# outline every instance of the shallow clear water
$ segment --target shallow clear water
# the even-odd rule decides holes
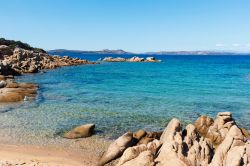
[[[219,111],[230,111],[239,124],[250,129],[250,57],[242,56],[159,56],[158,58],[164,61],[160,63],[102,63],[98,65],[90,65],[69,67],[65,67],[40,73],[33,75],[24,75],[15,79],[20,82],[34,82],[39,84],[40,88],[36,101],[6,106],[0,105],[0,133],[1,137],[8,136],[25,139],[53,138],[62,132],[76,125],[87,123],[95,123],[98,135],[105,137],[115,137],[128,130],[134,131],[141,128],[149,130],[161,130],[171,118],[177,117],[184,123],[192,122],[203,113],[214,117]],[[85,55],[83,58],[95,60],[106,55]]]

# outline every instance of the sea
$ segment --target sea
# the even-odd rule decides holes
[[[244,127],[250,130],[250,56],[232,55],[225,56],[181,55],[136,55],[141,57],[152,56],[163,61],[159,63],[143,63],[124,62],[118,63],[101,62],[95,65],[84,65],[58,68],[54,70],[48,70],[35,74],[27,74],[16,77],[16,81],[37,83],[39,86],[38,94],[35,100],[12,104],[0,104],[0,137],[5,137],[29,139],[58,138],[66,131],[78,125],[89,123],[96,123],[96,135],[105,138],[115,138],[127,131],[135,131],[139,129],[144,129],[148,131],[161,131],[172,118],[178,118],[184,126],[189,123],[193,123],[200,115],[206,115],[215,118],[218,112],[227,111],[232,112],[234,118],[239,126]],[[106,56],[119,57],[131,57],[135,55],[79,54],[75,53],[69,56],[95,61]]]

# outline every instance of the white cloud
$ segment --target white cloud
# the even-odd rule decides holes
[[[225,45],[226,44],[219,43],[215,45],[217,46],[215,47],[224,47]]]
[[[241,44],[235,43],[233,44],[232,45],[232,46],[237,47],[241,46],[239,45]]]
[[[246,46],[249,47],[250,47],[250,43],[247,43]]]

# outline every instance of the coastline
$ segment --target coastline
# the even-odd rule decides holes
[[[223,156],[229,155],[235,156],[234,151],[231,147],[227,147],[227,139],[237,139],[236,145],[240,145],[240,153],[245,154],[244,149],[249,149],[249,134],[247,130],[238,127],[232,116],[231,112],[220,112],[215,119],[205,116],[201,116],[194,124],[188,124],[184,130],[179,119],[172,119],[169,123],[164,132],[156,130],[152,132],[145,129],[151,122],[146,119],[144,126],[138,132],[127,132],[114,141],[109,140],[102,138],[97,135],[89,138],[79,139],[68,139],[62,138],[58,132],[63,126],[65,127],[68,123],[62,120],[69,116],[81,122],[85,115],[88,118],[92,116],[91,123],[98,123],[97,119],[98,115],[102,118],[104,114],[95,114],[92,111],[87,114],[76,113],[76,110],[84,111],[82,104],[78,107],[70,108],[74,103],[87,103],[86,100],[76,100],[73,102],[68,102],[69,108],[62,104],[66,101],[71,101],[71,99],[61,95],[66,99],[56,106],[60,114],[64,111],[65,115],[58,119],[61,122],[55,125],[48,121],[54,122],[59,115],[54,106],[49,109],[46,107],[34,107],[32,113],[31,109],[24,107],[22,117],[17,113],[12,119],[8,117],[8,113],[2,116],[3,121],[0,132],[0,165],[95,165],[116,164],[119,158],[120,165],[131,165],[135,163],[139,165],[146,161],[143,165],[162,163],[163,165],[169,162],[173,155],[177,155],[172,164],[177,162],[189,165],[198,165],[203,164],[227,162],[227,158],[222,158],[220,162],[217,158],[221,153],[217,147],[221,146],[229,149],[233,152],[223,154]],[[26,66],[19,66],[12,62],[16,59],[24,59],[23,63],[28,63],[34,56],[39,55],[31,51],[15,49],[13,56],[5,58],[2,65],[3,71],[0,94],[0,101],[7,102],[29,101],[27,100],[36,96],[38,87],[32,84],[34,91],[27,93],[30,88],[30,84],[22,84],[15,81],[13,76],[8,76],[10,68],[15,70],[18,74],[27,73],[34,73],[47,69],[53,69],[59,67],[86,64],[90,64],[90,62],[72,58],[66,56],[62,57],[53,57],[53,63],[38,61],[40,64],[37,66],[31,63]],[[134,57],[130,60],[115,58],[111,58],[111,62],[123,61],[126,62],[145,62],[144,58]],[[68,87],[76,84],[76,82],[69,84],[65,83],[67,74],[62,79],[64,84],[63,89],[59,89],[54,96]],[[119,114],[123,118],[127,118],[130,120],[131,116],[125,117],[121,110],[116,109],[120,111],[116,114],[111,113],[111,118]],[[110,124],[115,125],[108,119],[106,127],[112,130]],[[109,100],[101,103],[102,107],[105,104],[113,106]],[[204,148],[207,152],[203,158],[199,158],[204,153],[199,150]],[[133,130],[133,126],[137,124],[133,124],[127,127],[126,131]],[[178,153],[173,147],[178,144],[180,150]],[[43,130],[49,128],[53,125],[53,131]],[[148,58],[147,62],[155,61],[155,59]],[[25,135],[26,130],[30,129],[31,133]],[[74,95],[73,91],[69,91],[69,96]],[[32,56],[27,60],[22,53],[27,56]],[[53,110],[52,114],[43,110]],[[116,130],[120,130],[123,126],[117,126]],[[129,154],[130,152],[134,153],[134,150],[141,153]],[[102,78],[95,81],[99,82],[105,79]],[[78,85],[72,89],[80,89]],[[83,90],[80,94],[88,94]],[[96,77],[96,72],[92,72],[93,76]],[[90,96],[82,96],[86,98],[93,98]],[[160,105],[163,106],[162,103],[157,105],[157,110]],[[41,56],[46,58],[48,54]],[[136,118],[131,121],[139,121]],[[99,123],[95,125],[103,127]],[[171,154],[165,153],[171,150]],[[139,108],[143,110],[147,113],[146,109]],[[155,71],[151,74],[155,76]],[[109,87],[108,91],[113,91]],[[100,101],[98,97],[95,101]],[[135,108],[132,104],[130,108]],[[37,125],[37,129],[32,127]],[[247,151],[246,156],[250,156]],[[236,163],[240,160],[235,159]],[[23,122],[18,124],[19,120]],[[191,153],[188,156],[187,151]],[[131,70],[133,74],[135,70]],[[111,98],[115,98],[112,94]],[[150,117],[150,114],[145,115]],[[162,118],[165,124],[165,119]],[[174,144],[170,145],[171,141]],[[50,116],[53,114],[57,116]],[[71,73],[70,77],[73,77]],[[43,112],[43,114],[38,113]]]
[[[6,145],[0,144],[1,147],[0,152],[1,159],[0,160],[0,165],[52,165],[71,166],[75,166],[80,165],[84,163],[84,165],[91,165],[91,161],[90,159],[94,156],[90,156],[90,154],[84,154],[84,159],[82,154],[81,156],[79,153],[63,149],[33,146],[21,145]]]

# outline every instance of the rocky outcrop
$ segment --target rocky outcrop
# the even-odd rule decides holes
[[[235,126],[235,122],[232,118],[232,114],[229,112],[221,112],[223,113],[218,113],[217,117],[214,122],[212,119],[213,118],[203,116],[196,120],[195,125],[197,129],[204,137],[209,139],[215,146],[220,144],[224,139],[230,129],[234,124]]]
[[[242,133],[240,129],[235,125],[233,125],[230,129],[226,136],[226,137],[223,141],[218,147],[215,153],[211,163],[211,166],[218,166],[222,165],[227,161],[224,161],[227,156],[229,151],[233,149],[234,147],[241,146],[245,146],[245,138]],[[241,161],[241,157],[239,161],[238,160],[239,164]],[[233,153],[236,154],[237,156],[237,153]],[[248,157],[250,157],[249,155]]]
[[[124,62],[127,60],[125,58],[117,57],[116,58],[110,57],[106,57],[102,59],[102,61],[111,62]]]
[[[117,57],[116,58],[110,57],[106,57],[102,59],[102,61],[109,62],[159,62],[162,60],[158,60],[153,57],[147,57],[146,59],[144,58],[139,57],[135,56],[134,57],[126,59],[125,58]]]
[[[236,166],[241,165],[246,166],[250,165],[250,145],[249,134],[247,130],[244,130],[238,127],[230,112],[220,112],[214,120],[210,117],[204,116],[199,117],[194,124],[188,124],[183,130],[183,128],[179,120],[174,118],[170,121],[160,137],[155,137],[153,141],[143,144],[139,144],[128,147],[121,152],[116,157],[121,156],[119,160],[114,164],[118,166],[128,166],[132,165],[149,166],[153,165],[160,166],[176,165],[179,166],[201,166],[205,165],[216,166]],[[133,136],[138,142],[148,135],[147,131],[142,130],[138,130]],[[108,149],[109,153],[112,149]],[[105,163],[100,164],[104,165]]]
[[[154,140],[146,145],[144,144],[138,145],[133,147],[129,147],[124,153],[120,159],[118,164],[116,165],[121,166],[137,165],[154,165],[154,156],[156,153],[160,145],[160,143],[158,140]]]
[[[52,69],[63,66],[67,66],[87,64],[95,64],[94,62],[90,62],[86,60],[82,60],[78,58],[72,58],[68,56],[61,57],[59,56],[53,56],[48,54],[43,50],[38,48],[34,48],[25,43],[19,41],[7,40],[0,38],[0,98],[0,102],[16,102],[25,100],[26,101],[32,99],[36,96],[38,86],[34,84],[28,83],[16,83],[13,78],[13,76],[20,75],[24,73],[36,73],[40,71],[46,69]],[[11,79],[8,77],[12,77]]]
[[[83,138],[89,137],[92,136],[93,132],[94,133],[95,124],[87,124],[79,126],[64,134],[64,138],[72,139]]]
[[[94,64],[94,62],[90,62],[86,60],[82,60],[78,58],[72,58],[68,56],[61,57],[59,56],[54,56],[50,55],[45,52],[37,52],[33,50],[28,50],[20,48],[10,48],[7,46],[0,46],[0,74],[5,75],[19,75],[23,73],[36,73],[44,69],[52,69],[63,66],[69,66],[87,64]]]

